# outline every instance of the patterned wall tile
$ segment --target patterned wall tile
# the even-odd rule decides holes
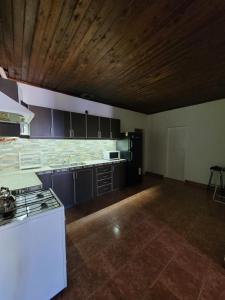
[[[55,140],[39,139],[41,140],[20,139],[16,139],[18,140],[0,143],[0,170],[15,170],[19,168],[19,153],[35,153],[40,152],[42,157],[43,165],[48,165],[52,163],[60,163],[69,160],[75,162],[86,160],[102,159],[104,151],[112,150],[116,150],[116,141],[112,140]],[[31,162],[32,165],[32,159]]]

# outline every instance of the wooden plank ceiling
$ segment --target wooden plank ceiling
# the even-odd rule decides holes
[[[87,0],[0,0],[0,63],[8,72],[10,78],[69,94],[97,101],[146,113],[152,113],[225,97],[225,0],[219,0]]]

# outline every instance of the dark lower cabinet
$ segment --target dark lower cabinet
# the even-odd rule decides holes
[[[50,108],[41,107],[37,106],[29,105],[29,108],[35,115],[33,119],[30,124],[30,137],[35,138],[39,138],[46,137],[44,138],[52,137],[52,112]]]
[[[77,205],[90,201],[93,197],[93,168],[89,168],[85,169],[82,169],[78,170],[74,173],[75,177],[75,194],[76,204],[79,204]]]
[[[120,138],[120,120],[118,119],[111,119],[111,138],[116,139]]]
[[[70,136],[70,112],[58,110],[53,109],[53,136],[56,138],[69,138]]]
[[[42,185],[43,189],[47,189],[52,188],[52,173],[48,173],[42,172],[44,173],[39,173],[37,174],[39,178],[42,183]]]
[[[100,130],[99,132],[99,117],[97,116],[87,115],[87,138],[97,138],[101,137],[99,135]]]
[[[126,163],[124,162],[125,163],[121,162],[123,163],[114,164],[113,167],[113,190],[121,189],[122,188],[126,185]]]
[[[8,136],[8,137],[12,136],[10,137],[16,137],[20,136],[20,126],[19,124],[15,124],[11,123],[0,122],[0,136],[4,137]]]
[[[60,173],[54,173],[52,176],[52,186],[53,190],[65,207],[66,209],[75,205],[75,200],[74,202],[75,197],[74,192],[74,176],[72,172],[64,172]]]

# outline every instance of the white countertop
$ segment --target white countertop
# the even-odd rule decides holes
[[[12,170],[0,171],[0,187],[2,186],[9,187],[10,190],[24,189],[25,188],[37,186],[42,185],[42,184],[38,177],[36,173],[56,170],[60,169],[69,168],[69,166],[58,167],[54,167],[44,166],[43,167],[34,169],[19,170]],[[118,163],[126,160],[124,159],[120,159],[118,160],[89,160],[84,162],[85,164],[78,165],[74,168],[80,168],[84,167],[100,165],[105,164],[111,164]],[[71,167],[73,167],[72,165],[71,163]]]
[[[29,173],[5,175],[0,175],[0,186],[7,187],[11,190],[24,189],[28,187],[41,186],[42,184],[38,177],[34,172],[31,172]]]

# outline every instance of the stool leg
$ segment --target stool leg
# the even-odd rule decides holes
[[[206,188],[210,189],[213,176],[213,171],[211,171],[209,180],[208,185],[208,187]]]
[[[220,186],[221,192],[223,189],[223,175],[221,171],[220,173]]]
[[[214,192],[213,195],[213,199],[214,201],[216,196],[217,190],[217,179],[216,179]]]

